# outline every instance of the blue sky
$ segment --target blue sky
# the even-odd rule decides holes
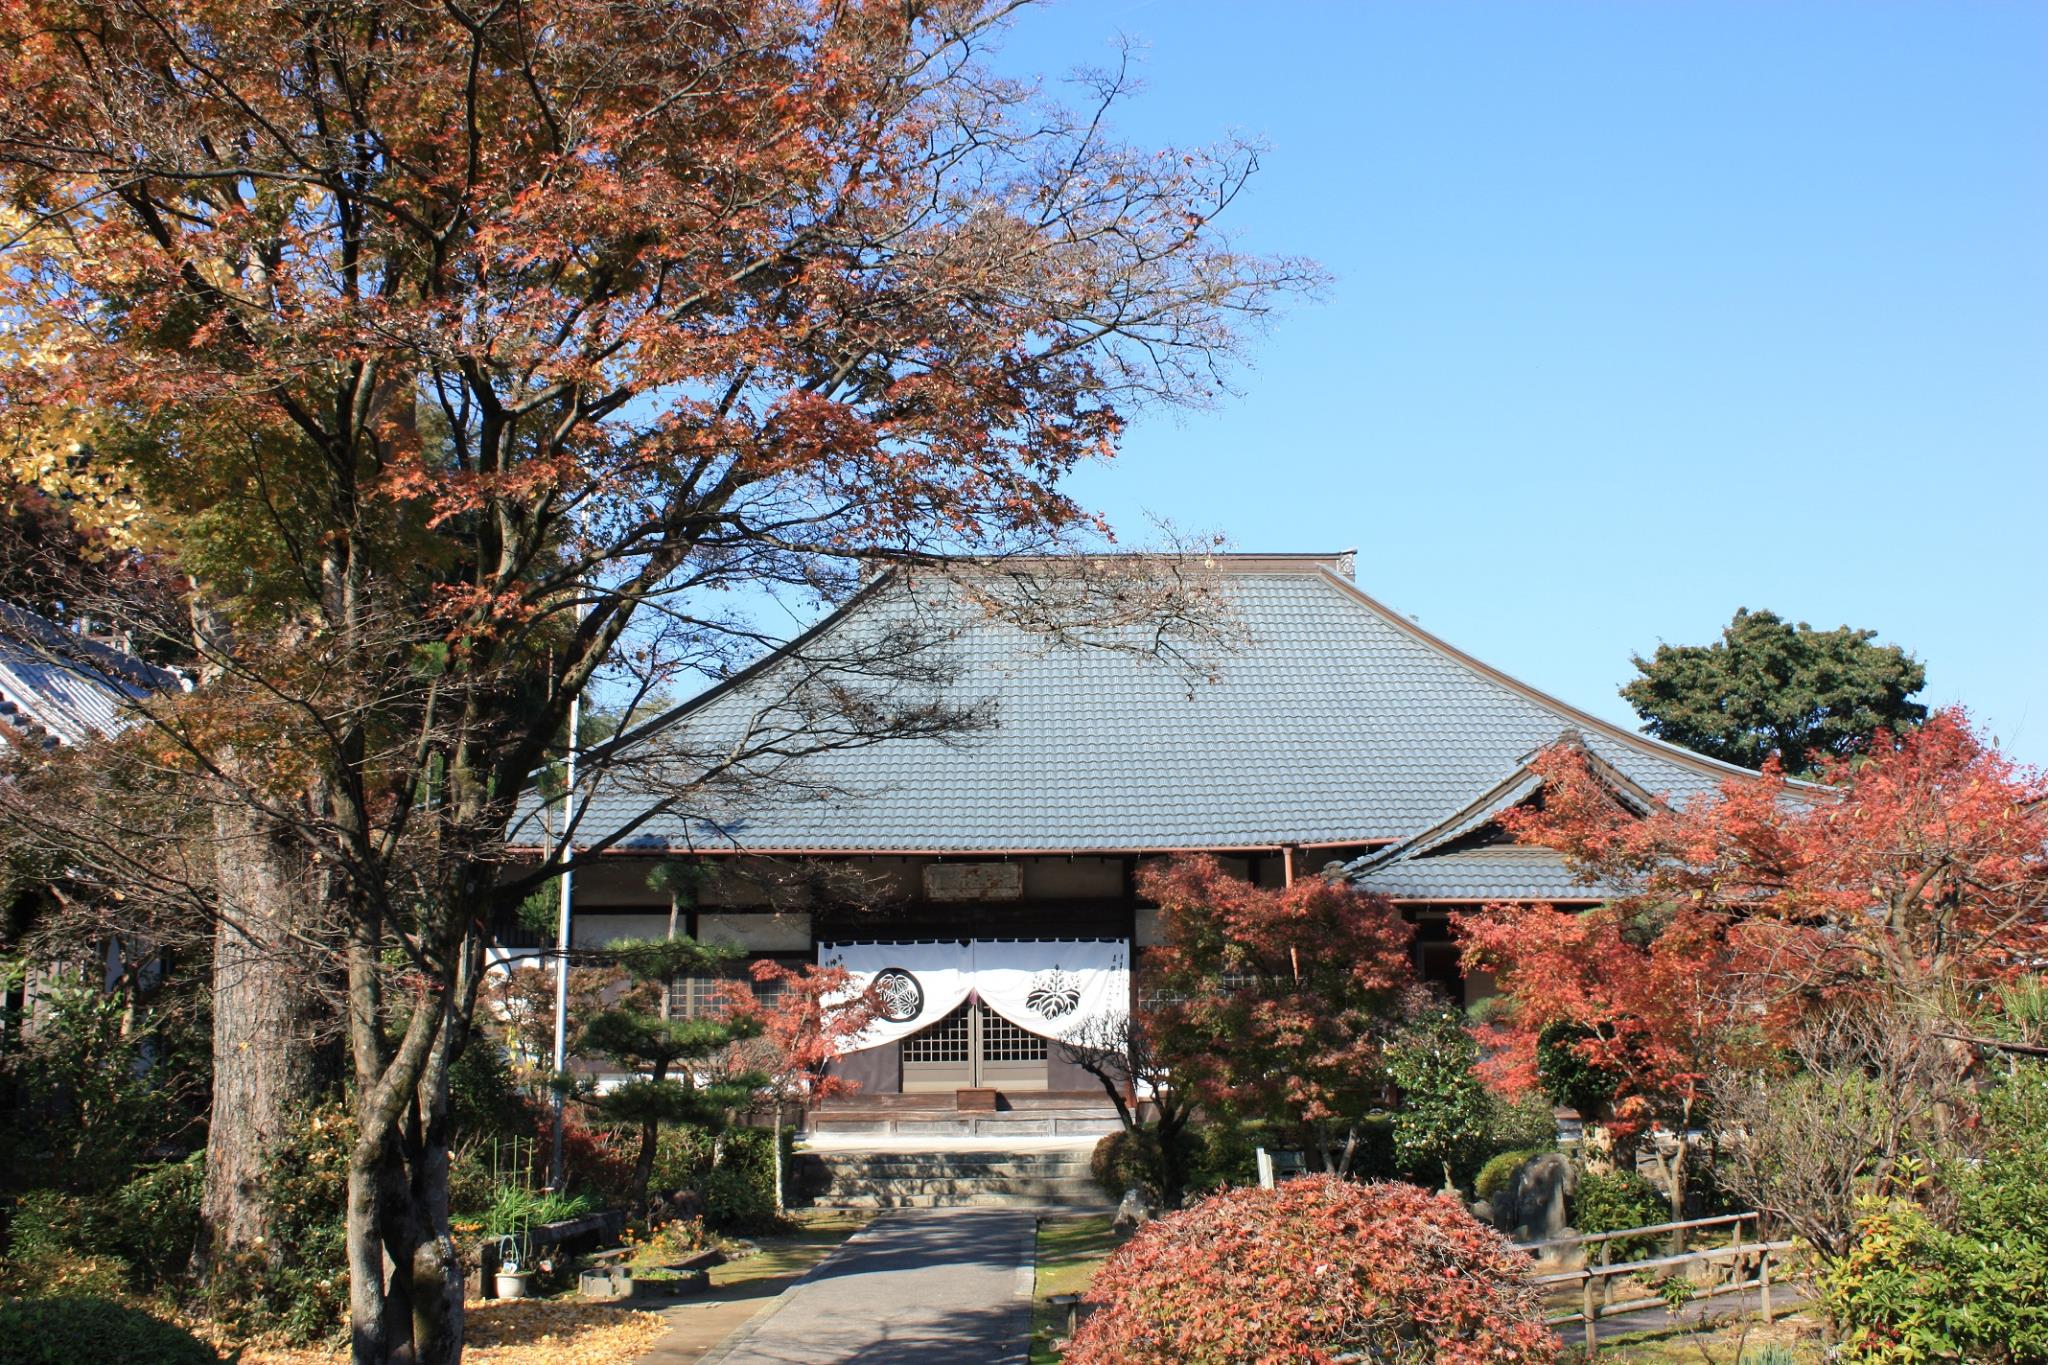
[[[1357,549],[1360,586],[1485,660],[1605,717],[1634,721],[1614,691],[1659,641],[1706,642],[1741,605],[1813,622],[1874,627],[1928,664],[1930,701],[1961,701],[2020,759],[2048,765],[2048,4],[1196,3],[1180,0],[1076,0],[1022,16],[998,60],[1005,69],[1053,76],[1110,59],[1119,32],[1143,44],[1145,91],[1118,116],[1123,134],[1144,144],[1201,142],[1235,129],[1263,136],[1271,149],[1233,224],[1248,246],[1317,257],[1337,278],[1327,301],[1295,310],[1258,343],[1238,395],[1210,413],[1141,415],[1116,460],[1081,473],[1076,493],[1142,540],[1146,515],[1226,534],[1240,550]]]

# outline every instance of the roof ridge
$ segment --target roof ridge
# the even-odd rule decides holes
[[[1634,749],[1721,777],[1760,778],[1758,771],[1727,763],[1665,741],[1632,731],[1588,713],[1471,655],[1359,588],[1356,583],[1333,573],[1325,573],[1329,581],[1390,624],[1442,656],[1583,727],[1589,728]]]

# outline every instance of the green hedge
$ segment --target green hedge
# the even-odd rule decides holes
[[[717,1134],[690,1126],[673,1126],[661,1131],[650,1188],[659,1194],[678,1189],[696,1191],[705,1204],[705,1221],[710,1227],[723,1232],[744,1233],[770,1230],[781,1220],[776,1210],[773,1135],[769,1129],[734,1127]],[[781,1129],[784,1177],[792,1173],[793,1129]]]
[[[1570,1205],[1570,1223],[1581,1234],[1607,1233],[1670,1222],[1670,1204],[1645,1178],[1631,1172],[1615,1171],[1603,1173],[1582,1172]],[[1614,1260],[1637,1260],[1651,1255],[1658,1239],[1649,1237],[1614,1241],[1611,1253]]]
[[[1490,1201],[1506,1187],[1520,1168],[1538,1156],[1544,1154],[1544,1149],[1527,1148],[1500,1152],[1489,1158],[1479,1170],[1473,1182],[1474,1193],[1478,1199]]]
[[[220,1355],[185,1331],[137,1310],[100,1298],[0,1301],[0,1365],[77,1365],[81,1362],[128,1365],[218,1365]]]

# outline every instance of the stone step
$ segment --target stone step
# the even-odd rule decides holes
[[[812,1116],[810,1130],[819,1134],[953,1137],[966,1136],[1077,1136],[1100,1135],[1116,1131],[1121,1127],[1115,1115],[1036,1113],[1015,1115],[998,1112],[994,1114],[966,1114],[932,1115],[868,1113],[864,1114],[821,1114]]]
[[[825,1152],[798,1154],[806,1161],[814,1162],[833,1174],[900,1177],[939,1175],[982,1176],[1086,1176],[1092,1168],[1088,1154],[1049,1156],[997,1152],[929,1153],[849,1153]]]
[[[1032,1195],[1055,1201],[1083,1197],[1099,1192],[1095,1182],[1087,1177],[973,1176],[933,1176],[874,1180],[857,1177],[839,1177],[832,1180],[825,1190],[826,1197],[873,1194],[963,1194],[985,1192]]]
[[[957,1103],[956,1096],[943,1092],[881,1093],[864,1091],[825,1100],[818,1111],[825,1113],[857,1112],[954,1109]],[[1058,1109],[1108,1112],[1113,1110],[1100,1089],[1066,1091],[1000,1091],[1003,1110]]]
[[[978,1207],[1046,1209],[1109,1209],[1116,1206],[1091,1186],[1091,1197],[1071,1196],[1055,1200],[1036,1195],[993,1191],[949,1194],[939,1193],[874,1193],[823,1198],[817,1201],[819,1207],[854,1209],[888,1209]]]

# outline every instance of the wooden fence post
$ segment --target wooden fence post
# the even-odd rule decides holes
[[[1760,1304],[1762,1320],[1767,1326],[1772,1320],[1770,1270],[1771,1254],[1767,1247],[1760,1253],[1759,1272]]]
[[[1597,1350],[1597,1335],[1596,1322],[1598,1315],[1594,1287],[1596,1278],[1589,1270],[1585,1275],[1582,1288],[1582,1316],[1584,1320],[1584,1336],[1586,1353],[1590,1358]]]

